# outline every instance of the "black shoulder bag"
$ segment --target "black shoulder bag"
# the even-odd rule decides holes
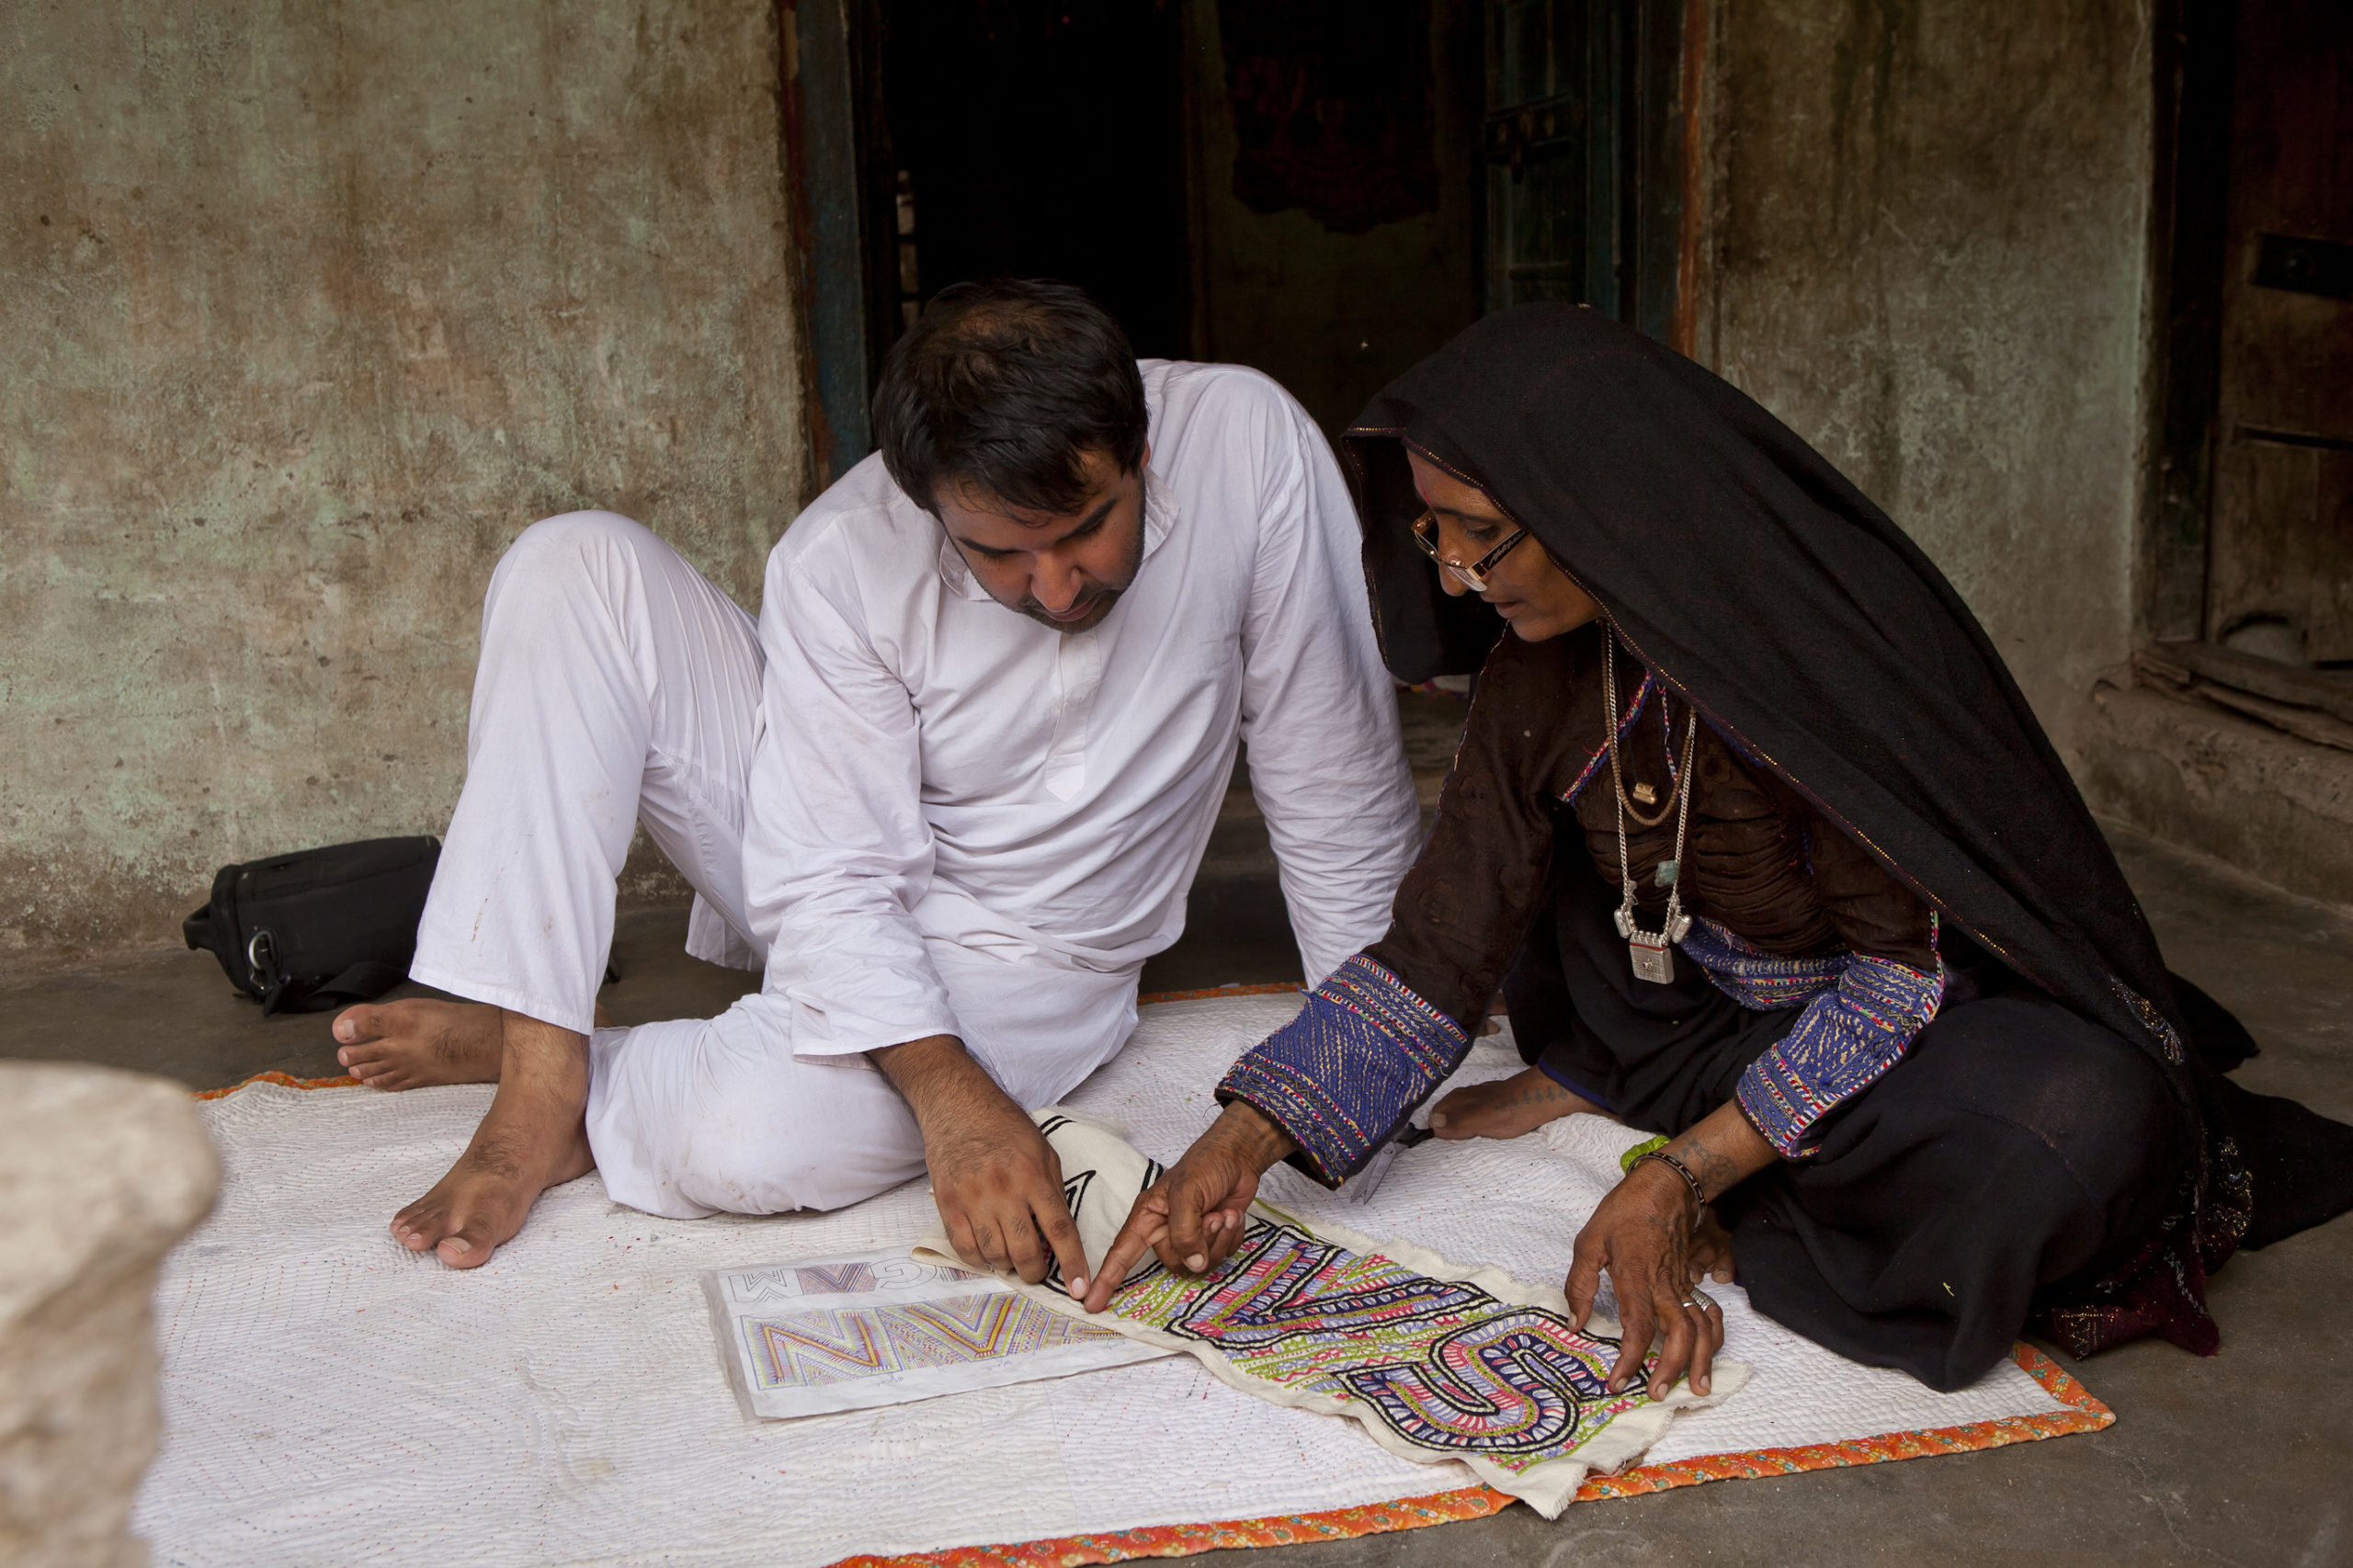
[[[215,877],[210,903],[185,919],[183,932],[188,949],[212,951],[233,985],[262,1003],[263,1013],[317,1011],[378,995],[405,978],[440,847],[436,837],[383,838],[311,849],[222,868]]]

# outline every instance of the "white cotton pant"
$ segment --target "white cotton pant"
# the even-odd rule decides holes
[[[617,514],[579,511],[527,528],[500,562],[487,593],[469,728],[467,774],[419,930],[412,980],[591,1036],[587,1134],[605,1184],[615,1200],[671,1218],[838,1208],[921,1173],[922,1135],[904,1100],[864,1055],[796,1056],[789,1002],[747,994],[720,1017],[592,1030],[595,1000],[608,960],[619,877],[637,823],[697,891],[688,949],[710,960],[756,968],[761,955],[746,922],[742,851],[751,758],[761,733],[761,654],[755,620],[651,531]],[[925,942],[972,1057],[1025,1108],[1053,1103],[1114,1053],[1133,1028],[1136,969],[1097,971],[1043,949],[979,951],[928,934]]]

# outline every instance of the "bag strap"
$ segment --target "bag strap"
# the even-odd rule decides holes
[[[302,985],[273,973],[262,1001],[265,1017],[278,1012],[314,1012],[378,996],[406,978],[404,970],[377,960],[364,960],[314,985]]]

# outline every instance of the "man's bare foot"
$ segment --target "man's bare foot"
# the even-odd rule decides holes
[[[500,1010],[488,1005],[426,998],[409,998],[381,1005],[358,1005],[346,1009],[335,1018],[332,1031],[339,1045],[336,1058],[354,1077],[366,1085],[392,1091],[435,1085],[497,1082],[503,1039]]]
[[[1441,1140],[1461,1140],[1478,1137],[1504,1139],[1517,1138],[1561,1117],[1578,1112],[1607,1114],[1598,1107],[1569,1091],[1532,1066],[1509,1078],[1460,1088],[1443,1098],[1430,1115],[1430,1129]]]
[[[337,1016],[333,1027],[338,1062],[363,1085],[386,1091],[438,1085],[492,1083],[499,1081],[504,1039],[499,1008],[485,1004],[409,997],[387,1004],[353,1006]],[[609,1018],[600,1002],[596,1007],[595,1027],[609,1027]]]
[[[477,1267],[518,1232],[541,1191],[586,1174],[594,1165],[583,1122],[589,1079],[585,1037],[525,1017],[492,1010],[501,1026],[502,1057],[498,1091],[464,1153],[442,1179],[390,1221],[393,1236],[412,1251],[432,1250],[449,1267]]]

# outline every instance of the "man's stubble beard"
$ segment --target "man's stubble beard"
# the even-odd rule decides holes
[[[1059,632],[1072,634],[1091,630],[1106,619],[1124,590],[1105,588],[1094,595],[1090,615],[1076,622],[1054,619],[1034,597],[1027,598],[1019,605],[1006,607]]]
[[[1055,619],[1033,596],[1027,596],[1017,604],[1005,606],[1062,633],[1074,634],[1094,629],[1106,619],[1118,601],[1140,573],[1143,551],[1143,518],[1140,507],[1129,557],[1122,564],[1121,581],[1118,586],[1090,583],[1093,597],[1099,600],[1093,612],[1080,623]]]

